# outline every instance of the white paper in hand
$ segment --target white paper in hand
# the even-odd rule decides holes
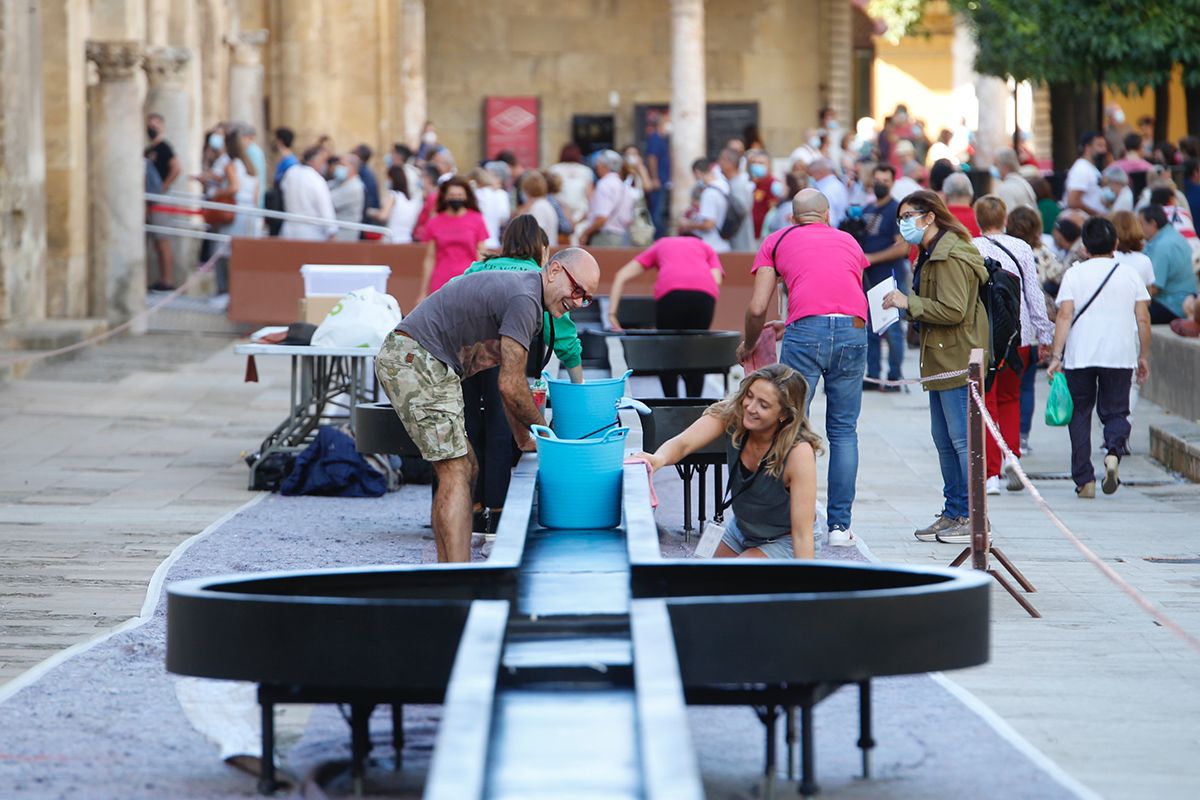
[[[894,307],[887,309],[883,307],[883,300],[886,295],[898,288],[894,276],[890,276],[867,291],[867,295],[872,329],[876,334],[881,334],[893,324],[899,321],[899,309]]]

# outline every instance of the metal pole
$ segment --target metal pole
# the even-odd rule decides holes
[[[973,568],[987,571],[988,535],[986,488],[986,433],[982,414],[968,392],[966,400],[967,405],[969,514],[971,533],[971,555]],[[975,347],[970,354],[968,368],[968,380],[977,387],[980,397],[984,397],[984,350]]]

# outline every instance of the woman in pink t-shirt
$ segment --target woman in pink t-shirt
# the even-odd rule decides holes
[[[442,183],[438,189],[437,212],[425,226],[425,238],[428,242],[423,268],[419,302],[453,278],[462,274],[474,261],[482,259],[488,232],[471,188],[465,178],[455,176]]]
[[[619,330],[618,310],[625,283],[652,269],[658,269],[654,289],[656,328],[663,330],[707,330],[712,321],[724,272],[716,253],[709,244],[693,236],[662,237],[617,272],[610,293],[609,322],[612,329]],[[704,372],[687,372],[660,375],[664,397],[678,397],[678,378],[683,377],[688,397],[700,397],[703,389]]]

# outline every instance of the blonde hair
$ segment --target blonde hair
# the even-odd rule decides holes
[[[736,448],[742,447],[746,432],[743,423],[743,402],[750,387],[758,381],[765,381],[775,388],[786,421],[780,424],[770,448],[764,458],[764,465],[768,474],[777,478],[782,476],[788,455],[797,443],[807,442],[817,454],[823,451],[821,437],[814,433],[805,412],[808,390],[807,382],[799,373],[783,364],[774,364],[759,369],[747,376],[734,394],[706,409],[705,414],[713,416],[722,421]]]
[[[976,200],[974,208],[975,216],[981,231],[1004,229],[1007,215],[1007,209],[1003,200],[995,194],[988,194]]]
[[[1136,214],[1130,211],[1123,210],[1113,214],[1112,219],[1118,239],[1118,249],[1124,252],[1142,252],[1144,245],[1144,235]]]

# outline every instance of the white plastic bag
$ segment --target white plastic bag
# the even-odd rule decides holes
[[[313,334],[311,345],[317,347],[357,347],[378,349],[386,337],[403,318],[397,302],[392,296],[382,293],[371,286],[347,293],[332,309]]]

